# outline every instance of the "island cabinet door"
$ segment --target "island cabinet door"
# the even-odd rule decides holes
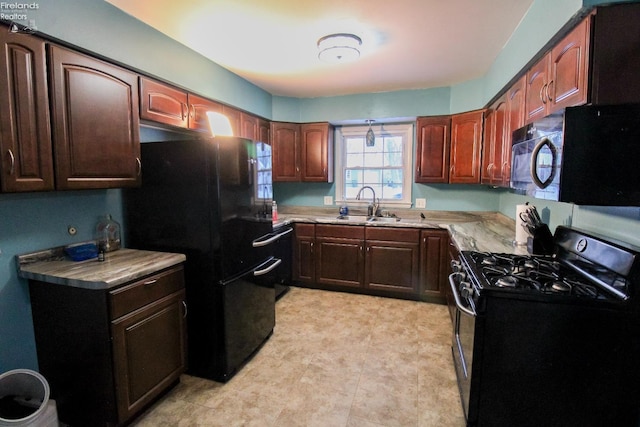
[[[139,411],[164,389],[179,379],[180,374],[185,371],[186,363],[185,345],[186,341],[186,322],[185,291],[181,290],[120,318],[112,322],[114,365],[114,371],[119,422],[123,422]]]

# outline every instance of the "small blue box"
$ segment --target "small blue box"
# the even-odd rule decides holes
[[[67,255],[74,261],[81,261],[97,257],[98,253],[98,249],[96,243],[82,243],[84,244],[79,244],[67,246],[64,250]]]

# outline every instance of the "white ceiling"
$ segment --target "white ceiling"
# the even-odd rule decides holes
[[[485,74],[534,0],[182,0],[105,0],[274,95],[297,97],[315,97],[428,88],[446,86],[481,77]],[[361,58],[356,62],[331,65],[318,61],[317,39],[331,33],[354,33],[362,39]]]

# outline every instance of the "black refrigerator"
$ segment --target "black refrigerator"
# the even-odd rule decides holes
[[[167,141],[141,144],[142,184],[140,188],[125,190],[124,197],[126,244],[131,248],[184,253],[186,257],[185,272],[187,300],[188,356],[188,374],[224,382],[231,378],[260,347],[272,332],[275,324],[275,297],[273,273],[281,261],[273,256],[271,242],[278,241],[273,229],[270,213],[272,197],[271,170],[271,147],[263,143],[235,137],[218,137],[199,140]]]

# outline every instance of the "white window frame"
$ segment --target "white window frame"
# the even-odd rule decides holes
[[[411,122],[402,124],[378,125],[371,126],[375,135],[378,136],[382,133],[400,135],[403,139],[403,199],[392,199],[380,200],[380,206],[385,207],[408,208],[412,207],[413,153],[413,144],[414,126]],[[371,192],[367,190],[361,201],[350,199],[345,200],[345,196],[343,192],[344,184],[345,146],[344,141],[345,137],[364,136],[370,127],[367,126],[344,126],[335,128],[335,196],[336,204],[341,204],[345,203],[349,206],[365,206],[370,202]]]

